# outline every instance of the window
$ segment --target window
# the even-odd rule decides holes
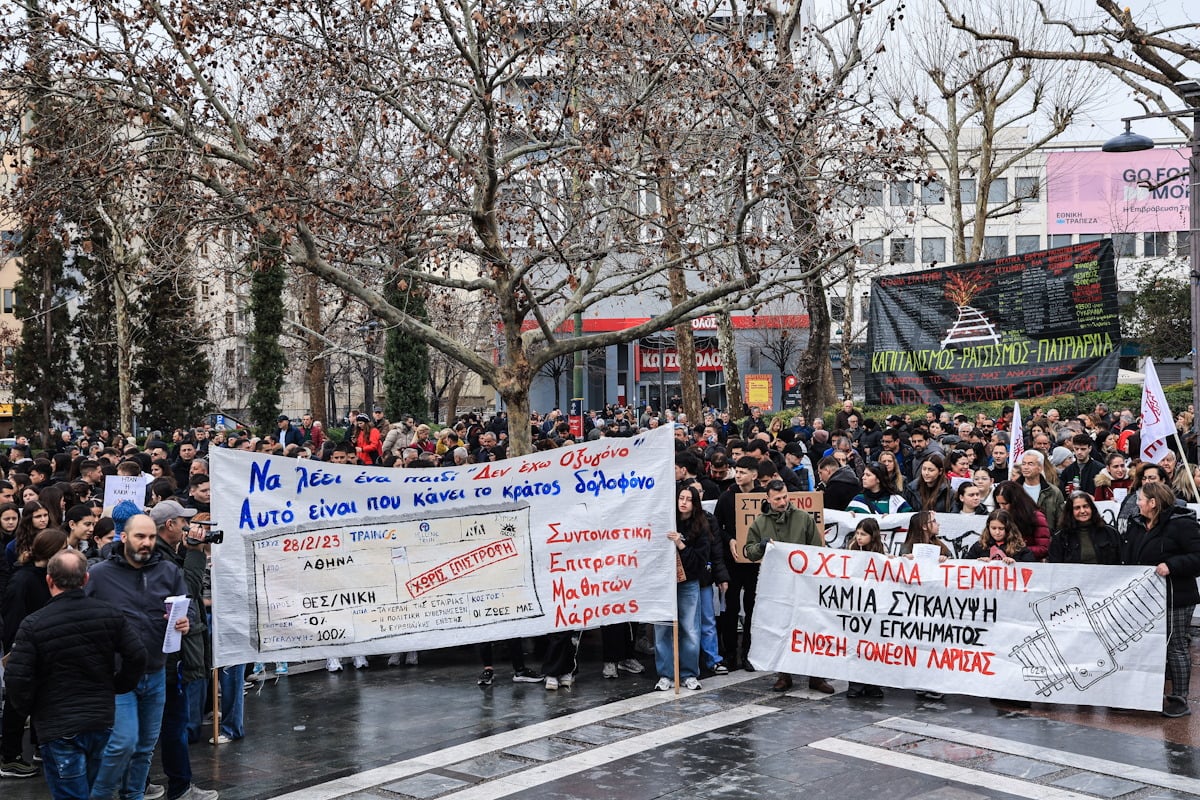
[[[1186,258],[1190,257],[1190,231],[1180,231],[1177,233],[1176,246],[1176,256],[1182,258]]]
[[[944,237],[933,237],[931,238],[922,238],[921,243],[921,259],[922,263],[931,264],[935,262],[941,263],[946,261],[946,241]]]
[[[234,282],[234,276],[232,272],[228,272],[225,276],[225,292],[229,293],[233,293],[235,291]]]
[[[3,371],[10,371],[14,369],[16,346],[3,346]]]
[[[1015,182],[1016,197],[1020,199],[1026,199],[1036,201],[1040,199],[1040,182],[1038,178],[1034,177],[1016,177]]]
[[[914,263],[914,240],[910,238],[893,238],[891,241],[891,261],[894,263]]]
[[[1072,245],[1072,234],[1053,234],[1049,236],[1049,248],[1056,248]]]
[[[1156,256],[1165,256],[1169,255],[1169,234],[1166,232],[1147,232],[1143,234],[1143,248],[1145,257]]]
[[[1080,234],[1078,240],[1080,244],[1096,242],[1106,237],[1102,234]]]
[[[869,207],[883,207],[883,185],[881,181],[867,181],[864,185],[861,193],[863,205]]]
[[[990,183],[988,189],[988,204],[1001,204],[1008,202],[1008,186],[1007,179],[1003,178],[997,178]]]
[[[234,369],[236,365],[236,350],[226,350],[224,354],[224,361],[227,369]]]
[[[235,316],[234,312],[225,312],[225,333],[232,336],[235,332]]]
[[[845,302],[843,298],[835,296],[829,297],[830,315],[832,320],[839,322],[843,320],[845,315]]]
[[[921,202],[926,205],[940,205],[945,203],[945,186],[939,181],[933,181],[921,187]]]
[[[1007,236],[985,236],[981,258],[986,259],[994,259],[1008,256],[1008,240]]]
[[[1112,235],[1115,255],[1125,257],[1131,257],[1135,256],[1136,250],[1136,235],[1127,233],[1118,233]]]
[[[210,285],[206,282],[200,282],[199,287],[199,297],[203,300],[208,300],[210,297]]]
[[[1015,254],[1024,254],[1038,251],[1041,247],[1041,237],[1038,235],[1018,235],[1016,238],[1016,245]]]
[[[882,240],[866,240],[860,241],[860,248],[862,252],[861,260],[870,263],[879,264],[883,262],[883,244]]]
[[[976,179],[961,179],[959,183],[959,193],[961,202],[965,204],[974,204],[976,200]]]
[[[3,313],[12,314],[15,308],[15,289],[3,289]]]
[[[14,254],[21,243],[22,239],[22,232],[15,230],[5,230],[0,232],[0,256],[8,257]]]
[[[891,184],[890,191],[890,203],[892,206],[903,207],[912,205],[915,200],[914,186],[911,181],[898,181]]]

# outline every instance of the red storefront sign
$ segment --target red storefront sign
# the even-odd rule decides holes
[[[642,374],[675,373],[679,372],[679,357],[676,348],[657,349],[636,346],[635,374],[638,380]],[[718,348],[704,348],[696,350],[697,370],[703,372],[717,372],[723,369]]]

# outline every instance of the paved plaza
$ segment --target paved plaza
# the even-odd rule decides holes
[[[551,693],[538,684],[514,684],[502,658],[492,688],[477,688],[474,647],[425,652],[418,667],[385,667],[386,657],[371,658],[371,669],[328,674],[321,664],[292,665],[290,676],[258,682],[246,697],[246,739],[218,747],[198,745],[191,748],[196,785],[219,789],[226,800],[285,798],[289,800],[407,800],[417,798],[556,800],[576,797],[610,800],[738,798],[927,798],[931,800],[971,800],[975,798],[1120,798],[1124,800],[1200,797],[1200,724],[1192,717],[1172,721],[1152,713],[1036,704],[1030,710],[957,695],[938,702],[917,699],[912,691],[888,690],[882,700],[846,698],[846,682],[834,680],[839,693],[829,696],[799,688],[783,695],[772,693],[773,673],[739,671],[705,679],[703,691],[654,693],[652,671],[611,681],[601,678],[598,657],[586,640],[577,685]],[[34,800],[50,796],[40,780],[0,782],[3,800]]]

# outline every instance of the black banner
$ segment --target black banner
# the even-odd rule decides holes
[[[1116,385],[1120,344],[1116,273],[1111,239],[1010,257],[874,279],[870,303],[866,395],[868,404],[886,405],[943,403],[948,404],[1029,398],[1065,393],[1111,389]]]

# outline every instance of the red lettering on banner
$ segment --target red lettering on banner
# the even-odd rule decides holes
[[[991,661],[995,653],[987,651],[977,651],[951,647],[939,650],[935,648],[930,651],[927,666],[931,668],[948,670],[960,672],[973,672],[985,675],[995,675],[991,667]]]
[[[833,657],[845,657],[847,653],[847,638],[826,634],[812,633],[795,629],[792,631],[791,648],[792,652],[799,653],[809,653],[815,655]]]
[[[858,640],[856,647],[856,656],[863,660],[897,666],[915,667],[917,663],[918,648],[914,645],[901,645],[893,643],[882,643],[865,640]]]

